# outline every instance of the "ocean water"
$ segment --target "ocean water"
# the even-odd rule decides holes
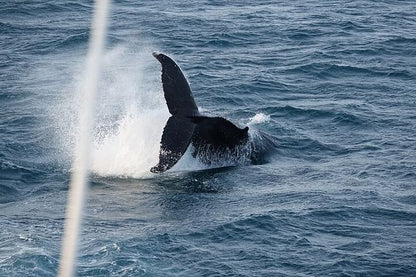
[[[77,276],[416,276],[416,4],[412,1],[163,1],[114,1],[99,90],[92,156],[90,188],[82,232],[77,269]],[[55,276],[57,272],[74,143],[77,138],[77,112],[82,100],[80,93],[85,78],[84,69],[93,1],[34,1],[0,1],[0,276]],[[260,163],[213,168],[204,166],[187,153],[171,171],[158,175],[148,172],[157,162],[161,132],[169,115],[163,96],[160,78],[160,64],[151,56],[152,50],[166,53],[176,60],[188,78],[198,106],[206,114],[226,117],[242,127],[248,125],[252,139],[259,139],[258,133],[265,133],[274,145]]]

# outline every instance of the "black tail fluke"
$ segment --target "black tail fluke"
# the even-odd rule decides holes
[[[151,172],[156,173],[161,173],[173,167],[179,160],[185,152],[190,144],[194,129],[195,125],[187,118],[180,116],[171,116],[168,120],[164,129],[161,141],[161,144],[159,156],[159,162],[156,166],[151,168]]]
[[[195,116],[199,114],[198,109],[195,102],[189,85],[184,75],[178,65],[169,57],[165,55],[160,53],[154,52],[153,55],[162,65],[162,79],[164,95],[166,100],[169,111],[172,115]]]
[[[170,58],[163,54],[154,52],[153,55],[162,65],[162,81],[164,94],[169,111],[172,115],[168,120],[164,129],[162,136],[159,157],[159,163],[150,170],[154,173],[161,173],[173,167],[179,160],[185,152],[191,141],[195,125],[187,116],[198,116],[199,112],[195,102],[189,85],[179,66]]]

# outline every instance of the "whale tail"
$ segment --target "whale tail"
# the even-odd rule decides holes
[[[189,85],[184,75],[178,65],[169,57],[163,54],[154,52],[153,55],[162,65],[162,81],[164,94],[169,111],[172,116],[168,120],[164,129],[161,141],[161,146],[159,156],[159,164],[151,168],[151,172],[156,173],[164,172],[174,166],[179,160],[185,152],[191,141],[195,125],[188,117],[193,116],[198,116],[199,112],[195,102]]]
[[[163,54],[154,52],[153,55],[162,65],[162,81],[164,94],[169,111],[171,115],[164,128],[160,145],[159,162],[156,166],[152,167],[150,171],[154,173],[161,173],[173,167],[183,155],[192,141],[197,147],[208,144],[218,150],[225,149],[230,149],[247,141],[248,135],[248,127],[241,129],[226,119],[218,117],[208,117],[200,115],[189,85],[184,75],[178,65],[170,58]]]

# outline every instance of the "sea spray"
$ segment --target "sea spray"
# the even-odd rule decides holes
[[[246,125],[250,126],[250,127],[255,125],[258,124],[270,121],[270,115],[267,115],[263,113],[257,113],[252,117],[250,118],[248,124]]]
[[[139,45],[126,44],[113,46],[104,52],[102,66],[102,76],[98,85],[99,96],[96,101],[96,110],[92,141],[91,172],[96,175],[139,178],[146,177],[149,170],[157,161],[161,135],[165,123],[169,115],[165,102],[160,81],[160,70],[150,53],[152,48],[144,42]],[[75,64],[72,68],[72,79],[68,85],[61,90],[60,98],[56,100],[55,105],[51,105],[48,110],[54,129],[54,141],[56,145],[56,160],[66,168],[72,158],[72,152],[76,139],[80,134],[76,124],[83,97],[81,92],[86,80],[86,74]]]
[[[100,110],[97,116],[94,137],[93,151],[91,168],[93,173],[101,176],[147,178],[150,174],[149,169],[157,162],[161,136],[165,122],[169,116],[165,103],[160,82],[160,71],[154,62],[149,49],[137,49],[135,53],[130,46],[118,46],[105,55],[104,74],[105,78],[101,85],[101,89],[108,94],[99,101],[98,106]]]
[[[98,135],[93,145],[92,171],[96,174],[103,176],[131,177],[138,178],[149,177],[151,174],[149,170],[158,160],[159,144],[164,124],[167,119],[166,111],[162,110],[150,110],[140,107],[131,106],[119,121],[117,126],[113,132],[108,133],[102,138]]]

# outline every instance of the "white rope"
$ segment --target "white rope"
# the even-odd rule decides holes
[[[73,277],[76,270],[75,260],[76,260],[80,228],[84,203],[88,188],[88,176],[90,156],[91,135],[95,105],[95,101],[97,90],[97,83],[100,71],[100,63],[104,46],[107,22],[107,18],[110,2],[110,0],[96,0],[94,6],[94,12],[86,64],[86,80],[84,92],[83,106],[80,112],[79,125],[79,136],[75,148],[69,193],[66,211],[66,216],[58,276],[65,277],[63,276]]]

